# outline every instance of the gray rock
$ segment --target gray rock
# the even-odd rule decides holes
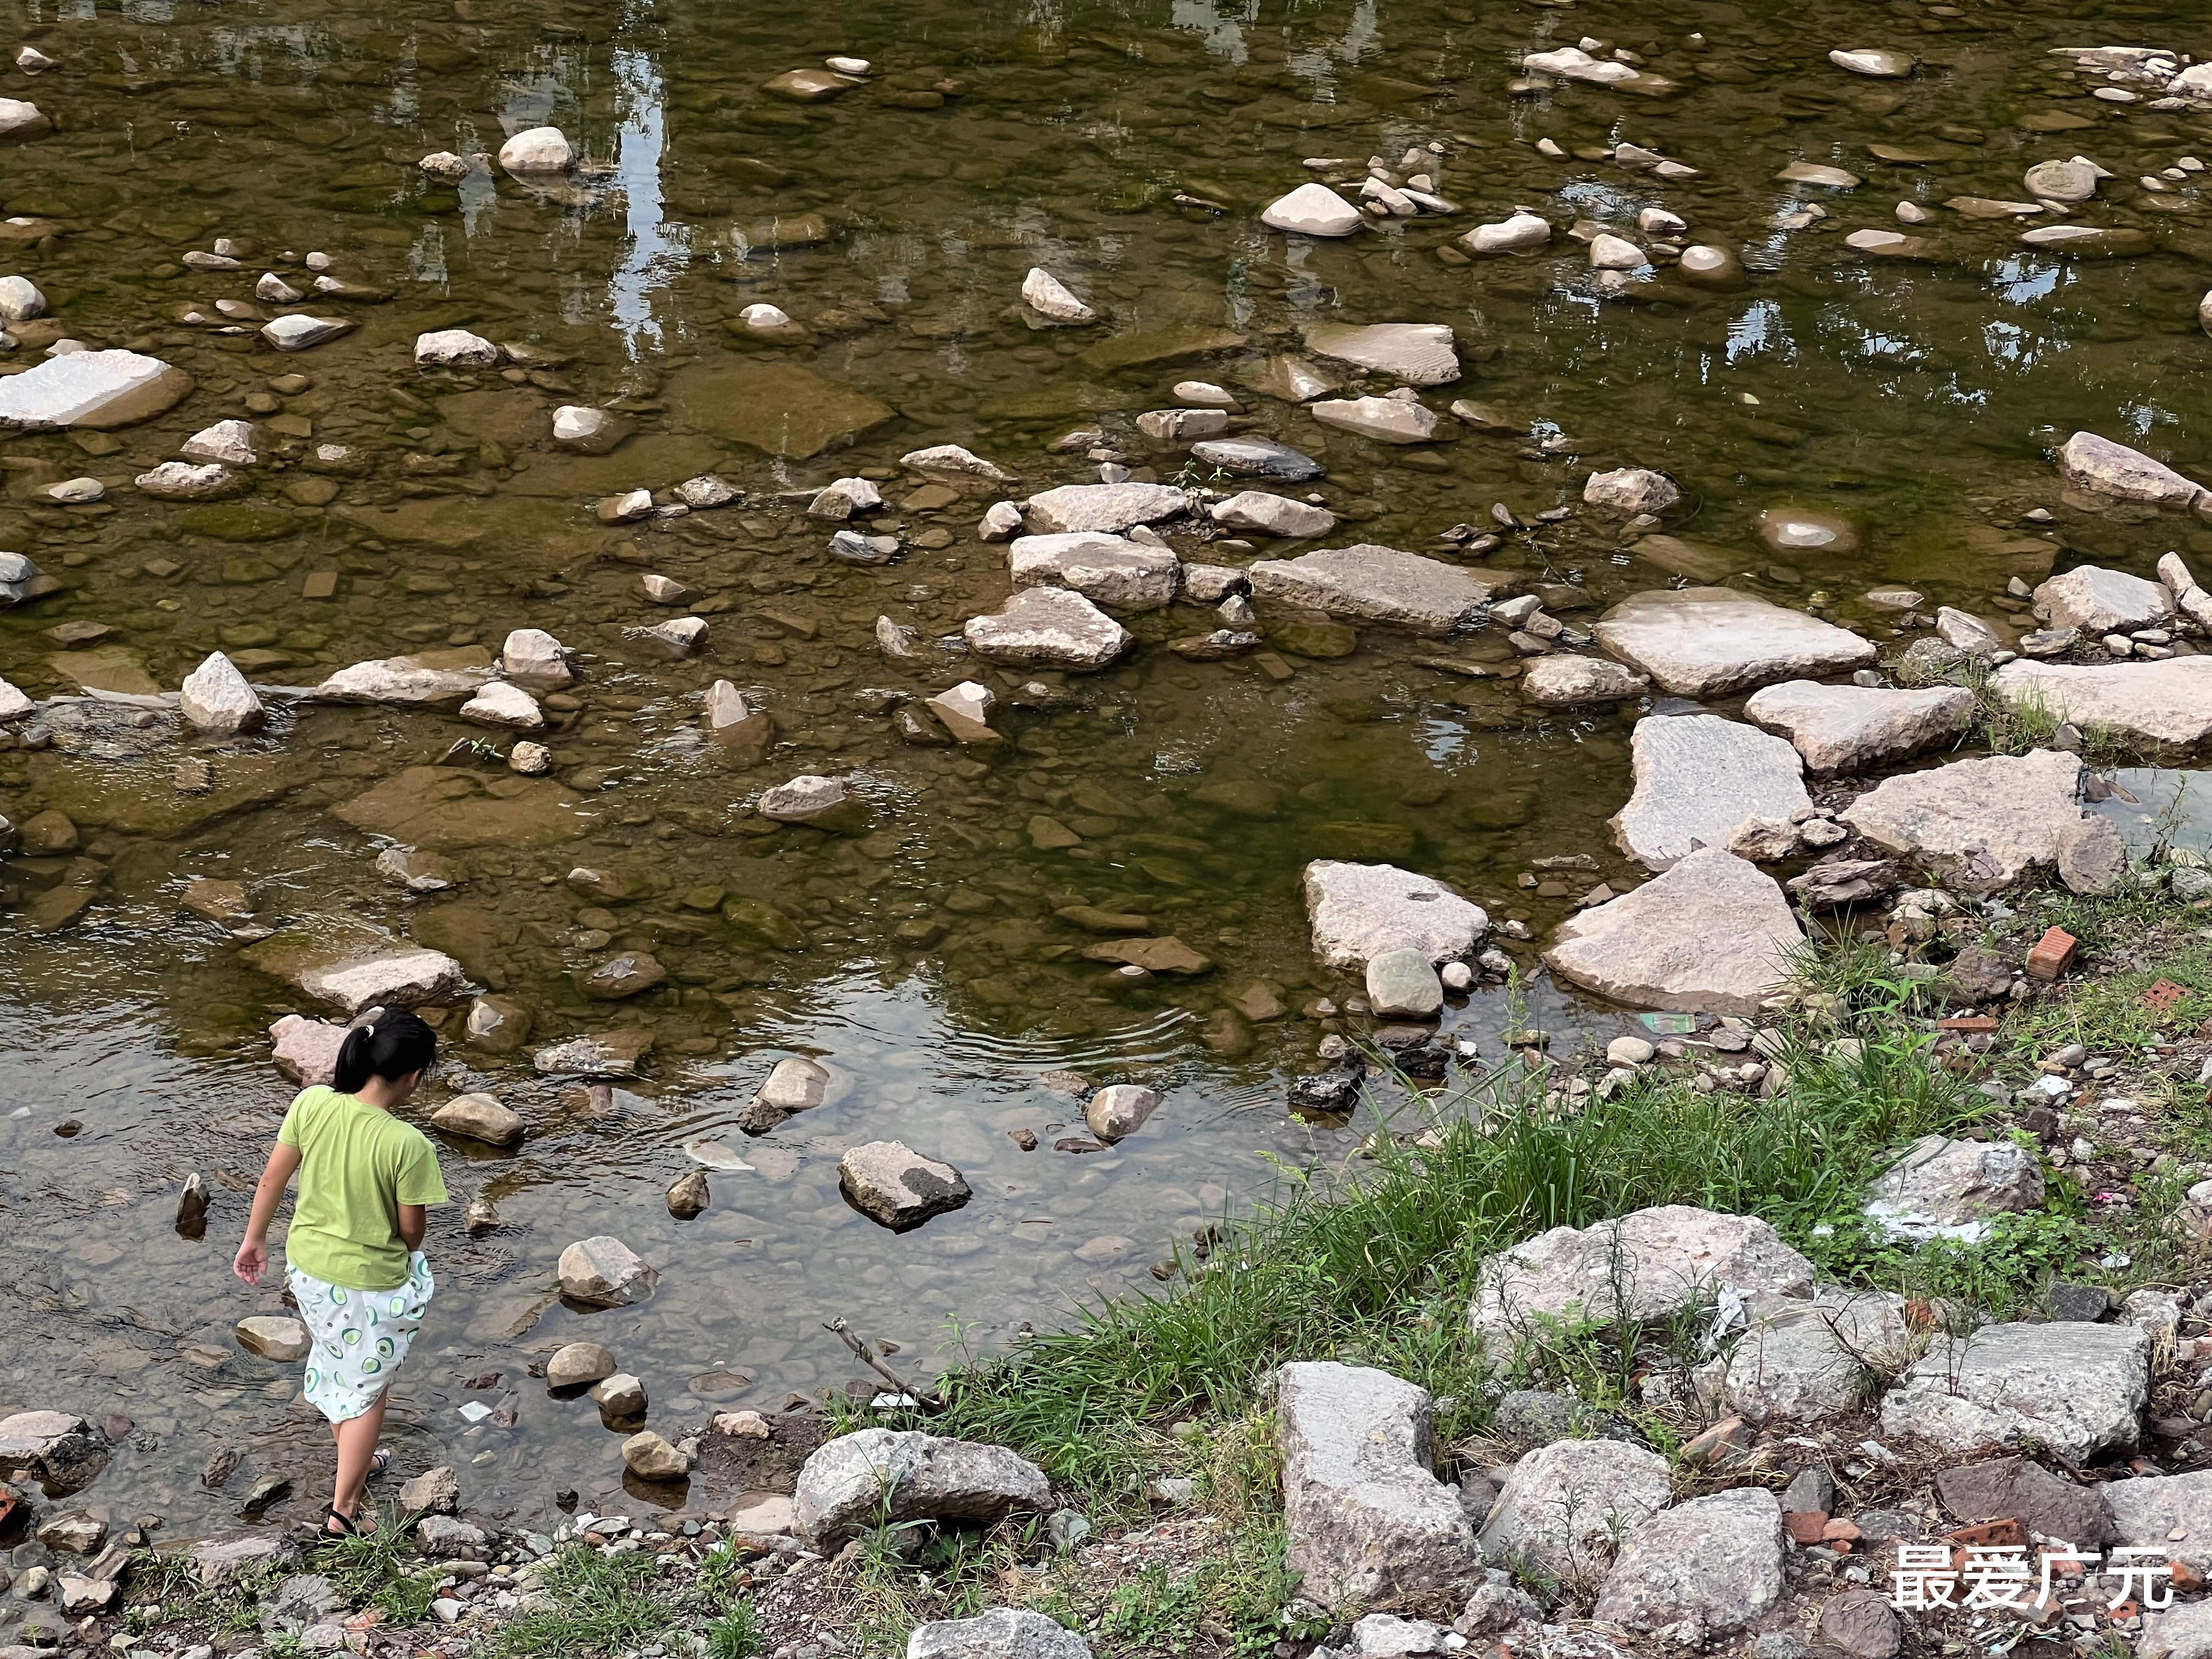
[[[1417,386],[1440,385],[1458,379],[1462,372],[1451,326],[1435,324],[1391,323],[1360,325],[1330,323],[1309,323],[1303,329],[1306,346],[1314,355],[1394,377],[1407,385]]]
[[[520,1115],[488,1092],[475,1092],[454,1097],[432,1114],[431,1123],[441,1131],[499,1146],[511,1146],[521,1140],[526,1127]]]
[[[1553,234],[1549,222],[1533,213],[1517,211],[1499,221],[1480,224],[1459,240],[1459,246],[1471,254],[1486,255],[1525,251],[1549,244]]]
[[[182,684],[179,710],[185,720],[201,733],[223,738],[258,729],[265,721],[265,711],[258,696],[230,659],[220,651],[210,654]]]
[[[1154,1090],[1134,1085],[1113,1085],[1095,1092],[1085,1109],[1085,1123],[1094,1135],[1109,1143],[1121,1139],[1139,1130],[1163,1103],[1161,1096]]]
[[[1235,477],[1254,477],[1284,483],[1306,482],[1325,477],[1325,468],[1312,458],[1278,441],[1251,434],[1205,440],[1192,446],[1192,459]]]
[[[491,1540],[483,1529],[466,1521],[443,1515],[431,1515],[422,1517],[414,1528],[414,1542],[422,1553],[434,1559],[483,1559]]]
[[[1433,1595],[1458,1587],[1477,1576],[1479,1562],[1473,1530],[1454,1490],[1434,1479],[1431,1396],[1425,1390],[1382,1371],[1328,1362],[1285,1364],[1276,1374],[1277,1443],[1281,1457],[1288,1565],[1304,1576],[1304,1594],[1326,1606],[1355,1600],[1371,1604]]]
[[[1746,716],[1764,728],[1789,738],[1814,772],[1860,771],[1882,766],[1960,735],[1972,725],[1978,705],[1972,691],[1948,686],[1915,690],[1829,685],[1807,680],[1794,680],[1758,690],[1745,703]]]
[[[1492,586],[1456,566],[1383,546],[1363,544],[1345,549],[1314,551],[1289,561],[1259,561],[1247,571],[1254,596],[1322,611],[1331,616],[1389,624],[1427,635],[1449,634],[1488,599]]]
[[[1014,1513],[1040,1513],[1050,1508],[1050,1483],[1042,1470],[1004,1448],[938,1437],[919,1432],[868,1428],[830,1439],[810,1455],[798,1474],[794,1495],[799,1531],[818,1548],[834,1547],[860,1531],[915,1521],[995,1522]]]
[[[478,655],[474,664],[455,660],[467,653],[455,652],[427,653],[362,662],[337,672],[319,684],[313,695],[318,701],[408,705],[462,702],[494,678],[492,668]]]
[[[1791,744],[1746,725],[1709,714],[1643,718],[1633,729],[1632,744],[1634,789],[1629,802],[1608,823],[1621,848],[1655,871],[1664,871],[1686,857],[1698,844],[1726,848],[1747,818],[1788,819],[1813,804],[1802,781],[1803,763]]]
[[[259,332],[264,342],[277,350],[289,352],[307,349],[349,331],[355,325],[350,319],[315,317],[296,312],[280,315],[264,325]]]
[[[958,445],[946,444],[909,452],[900,458],[900,465],[921,472],[970,477],[1002,483],[1014,482],[1014,475]]]
[[[1892,1659],[1901,1645],[1901,1622],[1897,1612],[1883,1596],[1869,1589],[1848,1589],[1830,1597],[1822,1605],[1816,1630],[1823,1644],[1854,1659]]]
[[[829,1071],[814,1060],[802,1056],[790,1056],[777,1061],[738,1117],[738,1127],[749,1134],[764,1134],[796,1114],[822,1104],[831,1080]]]
[[[1911,1438],[1942,1451],[1962,1452],[1985,1445],[2040,1444],[2064,1460],[2079,1462],[2107,1448],[2129,1449],[2136,1443],[2148,1389],[2148,1334],[2133,1325],[2014,1324],[1985,1325],[1965,1340],[1940,1337],[1884,1398],[1880,1416],[1884,1434]]]
[[[1991,689],[2013,706],[2034,706],[2079,725],[2106,726],[2121,735],[2181,746],[2192,746],[2212,736],[2212,656],[2199,655],[2155,661],[2074,666],[2024,659],[2002,665],[1990,679]]]
[[[1394,397],[1363,397],[1353,398],[1317,401],[1309,406],[1315,419],[1326,425],[1379,441],[1394,444],[1417,444],[1433,440],[1440,420],[1436,412],[1416,401]]]
[[[2096,1322],[2112,1310],[2111,1292],[2102,1285],[2072,1284],[2061,1281],[2052,1284],[2045,1299],[2051,1317],[2057,1321],[2074,1322]]]
[[[37,1541],[56,1553],[89,1555],[96,1554],[107,1537],[107,1522],[78,1510],[51,1515],[36,1527]]]
[[[1696,1498],[1662,1513],[1629,1534],[1596,1601],[1593,1615],[1601,1622],[1645,1633],[1690,1620],[1711,1636],[1731,1633],[1753,1624],[1780,1600],[1784,1588],[1784,1539],[1779,1506],[1770,1491],[1747,1486]]]
[[[1936,635],[1944,644],[1969,655],[1985,659],[2007,648],[2003,636],[1989,623],[1966,611],[1947,605],[1938,607],[1936,617]]]
[[[1937,1493],[1956,1519],[1966,1524],[2014,1517],[2035,1533],[2089,1548],[2100,1548],[2112,1540],[2112,1526],[2104,1494],[2108,1488],[2070,1480],[2021,1457],[2012,1457],[1945,1468],[1936,1475]],[[2160,1522],[2157,1538],[2161,1543],[2170,1523]]]
[[[2116,1546],[2154,1548],[2203,1575],[2212,1571],[2212,1469],[2181,1474],[2134,1478],[2108,1482],[2097,1487],[2111,1523],[2110,1541]],[[2113,1331],[2129,1328],[2089,1327],[2090,1331]]]
[[[1989,1217],[2040,1208],[2046,1193],[2039,1156],[2009,1141],[1977,1142],[1930,1134],[1918,1140],[1870,1187],[1863,1211],[1888,1237],[1922,1241],[1940,1236],[1971,1243],[1986,1235]]]
[[[1022,537],[1012,542],[1010,551],[1011,576],[1018,587],[1054,586],[1073,589],[1099,604],[1129,611],[1158,609],[1172,602],[1177,592],[1180,563],[1173,551],[1098,532]]]
[[[2111,819],[2097,815],[2087,815],[2061,826],[2057,846],[2057,867],[2062,881],[2071,891],[2088,896],[2107,896],[2121,890],[2128,875],[2128,848],[2121,831]]]
[[[561,690],[573,683],[574,676],[568,660],[569,652],[554,636],[540,629],[514,629],[506,636],[495,668],[498,678],[536,694]]]
[[[1585,504],[1622,518],[1663,514],[1681,501],[1681,491],[1666,475],[1643,468],[1624,468],[1610,471],[1591,473],[1586,480],[1583,497]]]
[[[295,927],[246,948],[239,958],[260,971],[285,981],[315,1000],[336,1006],[350,1018],[372,1006],[408,1007],[450,1000],[468,981],[465,969],[452,957],[398,939],[370,927],[335,917],[309,917]]]
[[[1425,951],[1402,947],[1380,952],[1370,958],[1365,969],[1365,988],[1370,1006],[1376,1017],[1430,1020],[1437,1017],[1443,1006],[1443,986]]]
[[[1326,967],[1359,970],[1378,954],[1401,948],[1419,951],[1431,964],[1467,957],[1488,929],[1487,913],[1439,881],[1387,865],[1316,860],[1305,866],[1303,883],[1315,954]]]
[[[1556,975],[1632,1006],[1720,1013],[1753,1014],[1788,977],[1790,954],[1802,944],[1803,933],[1778,884],[1752,864],[1723,849],[1708,848],[1688,854],[1661,876],[1626,895],[1579,913],[1562,923],[1543,957]]]
[[[2059,450],[2057,458],[2061,476],[2069,487],[2087,495],[2185,509],[2195,507],[2207,494],[2204,488],[2142,453],[2087,432],[2075,432]]]
[[[508,173],[520,178],[564,173],[572,163],[573,153],[568,140],[557,126],[540,126],[517,131],[505,139],[497,155],[498,165]]]
[[[1290,233],[1330,238],[1350,236],[1360,229],[1365,222],[1359,210],[1328,186],[1317,181],[1307,181],[1269,204],[1261,214],[1261,222],[1269,228]]]
[[[1442,1655],[1454,1651],[1460,1644],[1453,1641],[1450,1628],[1427,1620],[1408,1620],[1388,1613],[1370,1613],[1354,1622],[1349,1653],[1358,1659],[1416,1659],[1416,1656]]]
[[[1184,491],[1169,485],[1124,482],[1112,484],[1066,485],[1030,496],[1024,509],[1024,521],[1032,534],[1054,534],[1087,532],[1121,535],[1137,525],[1154,523],[1179,515],[1189,504]]]
[[[915,1228],[934,1216],[963,1206],[972,1196],[972,1190],[956,1168],[922,1156],[896,1141],[875,1141],[852,1148],[844,1154],[840,1164],[840,1187],[856,1208],[880,1224],[896,1231]]]
[[[1779,1500],[1784,1514],[1797,1513],[1830,1513],[1833,1507],[1835,1491],[1833,1480],[1824,1467],[1815,1464],[1800,1469],[1792,1478]]]
[[[611,1425],[630,1424],[644,1418],[650,1407],[647,1391],[641,1381],[633,1374],[616,1370],[590,1387],[587,1395],[599,1407],[603,1422]]]
[[[422,1514],[453,1515],[458,1511],[460,1491],[452,1468],[439,1465],[403,1483],[398,1489],[398,1503],[404,1511]]]
[[[312,1341],[306,1325],[295,1317],[255,1315],[238,1321],[234,1328],[234,1335],[240,1346],[262,1358],[283,1363],[295,1363],[307,1359],[312,1350]]]
[[[603,1346],[591,1341],[567,1344],[556,1351],[546,1363],[545,1380],[549,1389],[583,1387],[614,1375],[618,1366],[613,1352]]]
[[[1645,1526],[1671,1499],[1673,1480],[1665,1458],[1647,1449],[1610,1439],[1555,1441],[1526,1455],[1514,1466],[1480,1535],[1480,1545],[1487,1560],[1556,1579],[1588,1579],[1605,1569],[1620,1540]]]
[[[1639,1322],[1662,1317],[1725,1293],[1743,1299],[1759,1295],[1803,1297],[1812,1293],[1813,1267],[1763,1220],[1680,1206],[1649,1208],[1585,1230],[1556,1227],[1486,1261],[1469,1315],[1473,1333],[1486,1346],[1492,1366],[1502,1364],[1515,1340],[1545,1320],[1573,1328],[1624,1316]]]
[[[1531,1449],[1575,1436],[1589,1414],[1583,1402],[1575,1395],[1534,1389],[1516,1389],[1501,1395],[1494,1409],[1490,1434],[1513,1445]]]
[[[24,372],[0,380],[0,427],[36,429],[68,428],[108,428],[132,424],[167,411],[191,391],[191,376],[155,358],[122,349],[82,351],[45,359]]]
[[[1778,681],[1843,672],[1871,665],[1878,655],[1874,643],[1814,617],[1726,588],[1694,587],[1637,593],[1608,611],[1594,629],[1599,644],[1610,655],[1639,670],[1671,694],[1688,697],[1715,697]]]
[[[1859,798],[1838,816],[1850,828],[1891,852],[1915,859],[1951,887],[1974,893],[1992,892],[2056,861],[2059,830],[2080,815],[2074,801],[2081,766],[2078,756],[2039,749],[2024,756],[1966,760],[1889,780]]]
[[[1094,671],[1111,665],[1133,643],[1133,636],[1079,593],[1055,587],[1031,587],[1017,592],[996,613],[970,618],[963,628],[969,649],[988,661],[1019,665],[1061,668],[1077,672]]]
[[[1651,682],[1626,665],[1608,659],[1557,653],[1530,659],[1520,679],[1520,693],[1526,701],[1540,707],[1565,708],[1599,702],[1614,702],[1650,694]]]
[[[803,775],[763,792],[757,805],[761,816],[781,823],[803,824],[840,822],[851,817],[857,802],[843,781],[817,775]]]
[[[1899,1369],[1913,1356],[1900,1296],[1869,1292],[1810,1303],[1792,1297],[1761,1297],[1750,1310],[1751,1322],[1728,1357],[1721,1381],[1724,1409],[1753,1424],[1820,1422],[1855,1412],[1875,1394],[1878,1377]]]
[[[562,1294],[571,1300],[592,1307],[628,1306],[649,1297],[658,1282],[657,1272],[617,1237],[601,1234],[571,1244],[562,1252],[557,1267]]]
[[[133,477],[135,488],[158,499],[186,501],[212,499],[238,493],[246,484],[231,469],[219,465],[169,461]]]
[[[915,1627],[908,1638],[905,1659],[1091,1659],[1091,1648],[1084,1638],[1040,1613],[1024,1609],[996,1608],[975,1618],[925,1623]]]
[[[240,1578],[254,1577],[297,1559],[297,1547],[280,1532],[270,1528],[233,1537],[202,1539],[191,1546],[190,1553],[197,1577],[204,1589],[214,1590]]]
[[[2173,597],[2161,583],[2144,580],[2124,572],[2085,564],[2045,580],[2034,590],[2033,606],[2036,615],[2051,628],[2075,628],[2087,635],[2128,633],[2163,624],[2174,615]]]
[[[2176,1604],[2165,1610],[2147,1612],[2134,1650],[2135,1659],[2212,1659],[2212,1599]]]
[[[641,1431],[625,1437],[621,1448],[624,1465],[629,1473],[646,1481],[671,1481],[683,1479],[690,1473],[690,1457],[654,1431]]]
[[[1324,507],[1260,491],[1245,490],[1212,504],[1209,515],[1215,523],[1229,529],[1250,531],[1281,538],[1311,538],[1328,534],[1336,525],[1336,516]]]

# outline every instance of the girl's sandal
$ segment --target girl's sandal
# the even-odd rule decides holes
[[[374,1450],[368,1472],[368,1478],[374,1478],[386,1472],[393,1462],[393,1455],[389,1449],[380,1446]]]
[[[343,1514],[332,1505],[327,1507],[325,1519],[322,1530],[325,1538],[333,1540],[357,1534],[357,1528],[355,1519]]]

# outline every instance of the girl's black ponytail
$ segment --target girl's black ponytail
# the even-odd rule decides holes
[[[416,1014],[406,1011],[390,1011],[379,1015],[371,1022],[354,1028],[343,1040],[335,1062],[332,1086],[340,1093],[356,1093],[374,1077],[394,1082],[417,1073],[428,1071],[436,1058],[436,1037],[430,1027]]]

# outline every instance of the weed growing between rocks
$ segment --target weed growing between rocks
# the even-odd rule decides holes
[[[629,1652],[652,1641],[676,1624],[683,1609],[662,1589],[660,1559],[647,1554],[605,1555],[586,1547],[558,1551],[541,1571],[536,1586],[550,1604],[523,1615],[501,1632],[494,1653],[501,1659],[582,1659],[585,1655]]]

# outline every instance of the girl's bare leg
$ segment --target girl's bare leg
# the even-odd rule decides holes
[[[382,1395],[361,1416],[332,1425],[337,1455],[332,1507],[350,1520],[356,1516],[362,1504],[374,1456],[380,1437],[386,1402]]]

